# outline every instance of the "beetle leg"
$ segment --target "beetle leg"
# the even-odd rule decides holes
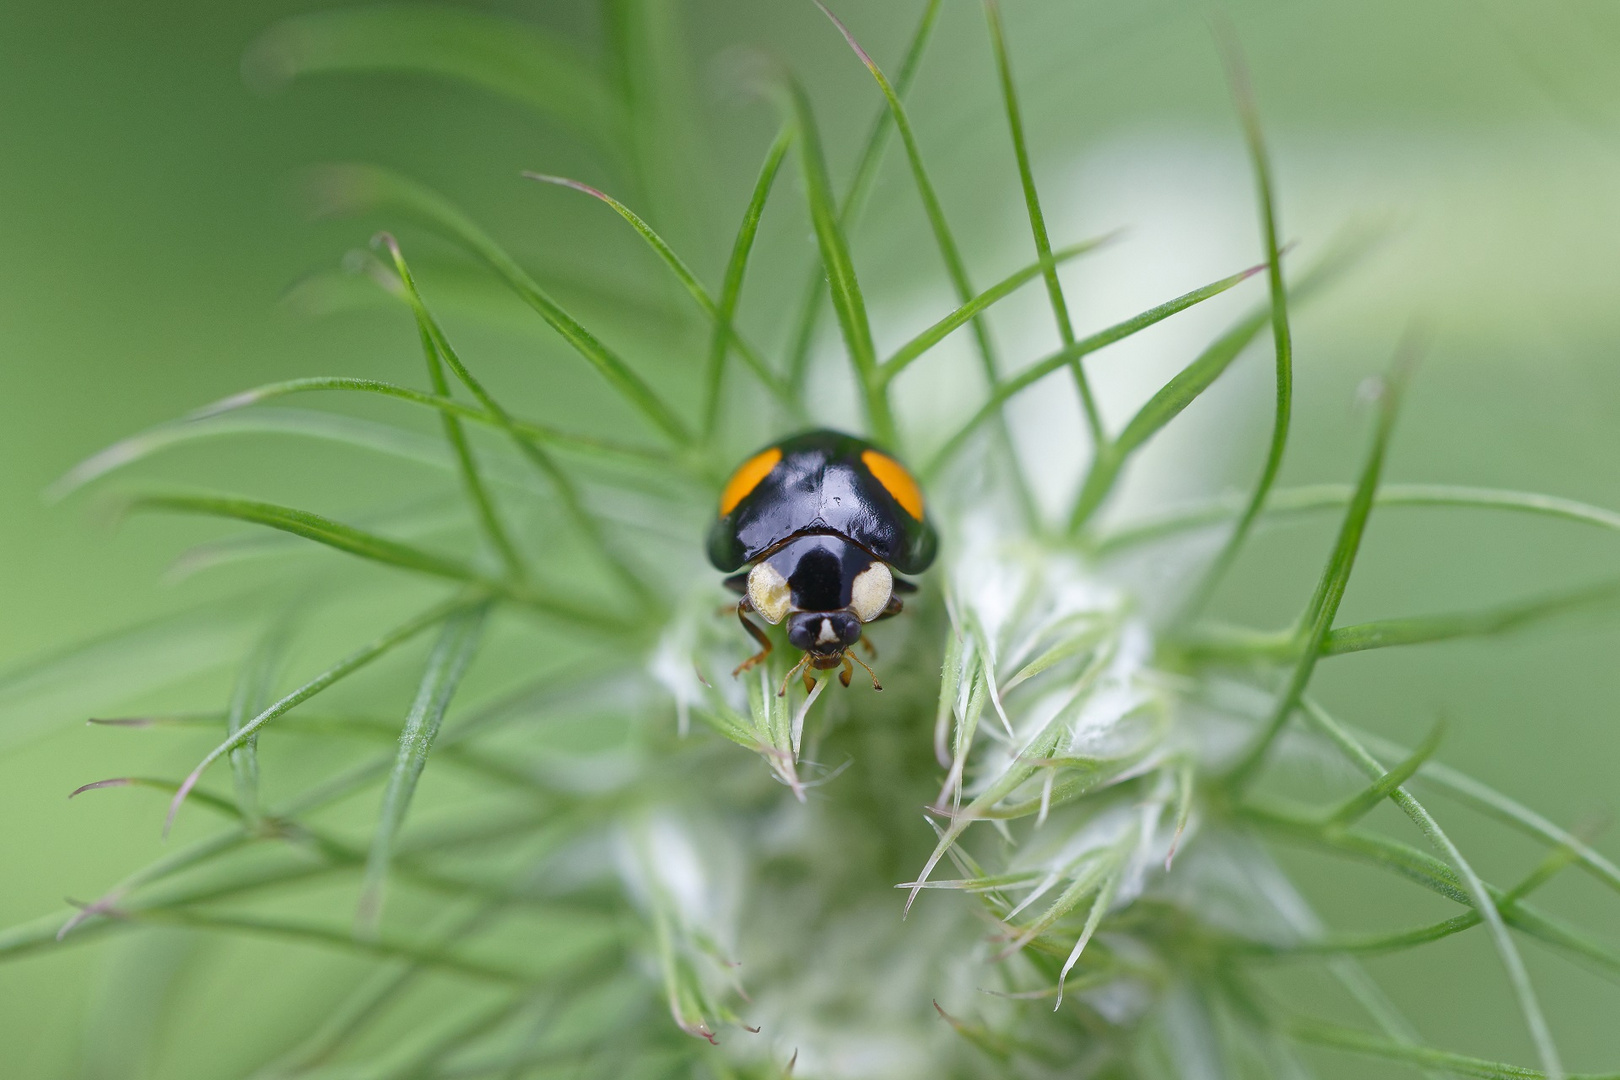
[[[803,671],[806,679],[811,679],[806,668],[810,659],[810,654],[806,653],[797,664],[792,667],[783,680],[778,692],[778,697],[785,697],[787,686],[796,675]]]
[[[773,648],[771,641],[759,627],[746,617],[746,612],[754,609],[749,599],[745,595],[736,606],[737,617],[744,628],[760,646],[760,651],[742,662],[733,672],[734,678],[765,660]]]
[[[807,694],[813,691],[816,684],[816,680],[811,675],[807,669],[801,676],[805,690]]]
[[[903,604],[898,596],[891,596],[889,601],[884,610],[869,621],[874,622],[893,617],[899,614],[903,611]]]
[[[842,666],[839,676],[839,681],[843,687],[847,688],[851,685],[852,673],[851,659],[846,652],[842,659]]]
[[[869,660],[876,661],[878,654],[875,645],[873,645],[869,638],[864,636],[859,639],[859,643]]]

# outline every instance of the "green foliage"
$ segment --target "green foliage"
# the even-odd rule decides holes
[[[720,285],[707,285],[666,213],[685,193],[647,188],[689,172],[655,115],[669,106],[667,12],[657,3],[604,3],[609,60],[507,19],[425,6],[338,10],[291,19],[254,46],[248,68],[270,80],[334,71],[392,71],[455,78],[522,102],[604,144],[626,202],[584,182],[528,174],[593,196],[627,222],[694,306],[693,349],[673,348],[656,380],[538,285],[538,278],[442,195],[392,171],[350,164],[316,174],[323,209],[421,226],[474,258],[569,345],[646,430],[646,443],[542,395],[497,389],[457,324],[440,322],[432,274],[419,281],[392,233],[378,237],[388,257],[352,259],[416,332],[427,389],[348,375],[299,379],[251,389],[117,444],[66,475],[60,497],[176,446],[267,433],[433,467],[436,484],[356,523],[242,494],[135,493],[128,507],[251,525],[291,539],[255,549],[274,585],[243,605],[252,629],[229,637],[233,691],[184,713],[111,718],[102,726],[220,739],[184,777],[123,776],[84,785],[99,798],[169,796],[169,824],[189,799],[211,828],[82,904],[0,933],[0,961],[156,928],[315,947],[345,960],[309,982],[324,1019],[311,1030],[269,1032],[255,1077],[961,1075],[1191,1076],[1191,1062],[1240,1075],[1299,1076],[1301,1046],[1457,1076],[1562,1077],[1559,1051],[1518,946],[1526,941],[1620,979],[1620,951],[1531,902],[1566,867],[1620,892],[1620,870],[1580,837],[1437,761],[1441,726],[1413,750],[1361,737],[1309,694],[1319,665],[1345,653],[1491,634],[1616,598],[1613,582],[1475,613],[1336,622],[1363,542],[1383,506],[1507,511],[1620,530],[1620,513],[1531,493],[1382,482],[1411,350],[1382,385],[1372,443],[1354,486],[1275,488],[1291,432],[1292,312],[1366,246],[1346,244],[1297,277],[1286,272],[1257,110],[1233,52],[1234,89],[1255,175],[1265,261],[1090,333],[1077,332],[1058,271],[1101,241],[1053,246],[1037,189],[999,10],[988,1],[989,39],[1036,261],[978,292],[904,103],[940,5],[929,0],[894,80],[829,11],[883,98],[842,194],[811,94],[793,73],[775,72],[784,115],[730,235],[711,245]],[[801,674],[780,646],[756,670],[731,678],[751,649],[698,555],[701,521],[738,453],[722,419],[728,402],[797,422],[812,412],[810,348],[829,297],[869,436],[914,459],[919,451],[946,551],[908,606],[905,636],[880,630],[884,695]],[[1253,491],[1125,525],[1097,525],[1130,459],[1223,376],[1269,324],[1277,375],[1272,440]],[[1422,1042],[1355,958],[1420,949],[1479,927],[1497,954],[1539,1057],[1540,1070],[1466,1056]],[[891,124],[956,305],[882,360],[851,242]],[[1322,509],[1342,515],[1315,589],[1281,632],[1221,625],[1201,611],[1257,528]],[[1194,356],[1111,436],[1081,361],[1264,273],[1269,297]],[[1004,406],[1064,369],[1076,380],[1095,453],[1060,522],[1042,522],[1011,450]],[[1427,891],[1452,910],[1414,928],[1348,934],[1317,926],[1273,856],[1297,847]],[[778,174],[790,155],[799,167],[812,283],[780,349],[755,346],[738,327],[764,217],[787,197]],[[1508,888],[1489,882],[1414,791],[1435,789],[1537,842],[1537,862]],[[898,375],[928,371],[938,345],[970,326],[984,386],[961,397],[969,420],[895,418]],[[1187,595],[1147,596],[1114,572],[1117,557],[1185,534],[1218,527],[1225,538]],[[1050,356],[1002,361],[992,346],[994,306],[1040,278],[1062,343]],[[345,402],[425,408],[438,436],[367,418],[270,406],[316,390]],[[1345,989],[1361,1014],[1320,1016],[1267,980],[1283,964]],[[191,670],[151,626],[55,662],[69,676],[116,648]],[[1389,833],[1385,805],[1398,809],[1427,850]],[[232,764],[232,798],[203,785],[222,757]],[[312,663],[308,653],[357,632],[366,643]],[[367,592],[366,563],[388,582],[387,604]],[[299,547],[348,559],[281,560]],[[1280,796],[1305,779],[1309,805]]]

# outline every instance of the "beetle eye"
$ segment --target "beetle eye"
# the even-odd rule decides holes
[[[747,578],[748,596],[755,610],[771,624],[778,624],[785,618],[791,605],[791,592],[788,582],[779,571],[766,562],[760,562],[751,569]]]
[[[862,623],[869,622],[878,617],[887,608],[892,594],[893,578],[888,566],[881,562],[874,562],[855,577],[852,584],[850,609]]]

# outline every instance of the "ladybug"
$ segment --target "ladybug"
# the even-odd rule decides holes
[[[841,666],[840,681],[847,688],[852,674],[848,649],[861,639],[862,625],[898,614],[903,606],[897,594],[915,592],[916,586],[893,573],[919,574],[934,561],[938,536],[926,517],[922,491],[908,470],[893,457],[864,440],[832,430],[814,430],[775,443],[746,459],[725,483],[706,549],[714,567],[731,575],[723,584],[742,595],[736,607],[739,620],[761,649],[735,669],[734,676],[762,662],[773,649],[768,636],[747,616],[752,611],[774,626],[786,620],[788,642],[805,653],[782,684],[802,671],[808,687],[811,678],[806,668],[830,670]],[[879,691],[881,687],[871,669],[862,663]]]

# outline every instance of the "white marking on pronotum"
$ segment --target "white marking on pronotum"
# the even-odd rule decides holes
[[[755,610],[772,625],[780,623],[785,617],[791,605],[791,591],[788,583],[779,571],[766,562],[760,562],[751,569],[747,580],[748,596]]]
[[[818,644],[838,643],[839,638],[828,618],[822,618],[819,633],[816,642]]]
[[[887,565],[881,562],[874,562],[856,576],[852,582],[850,608],[862,623],[869,622],[881,615],[888,606],[892,594],[893,582],[892,573]]]

